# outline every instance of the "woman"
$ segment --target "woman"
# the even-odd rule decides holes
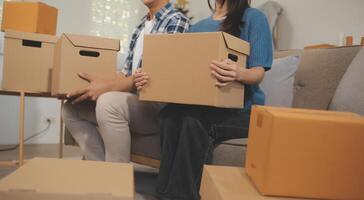
[[[235,138],[244,138],[248,136],[250,109],[253,104],[264,104],[265,97],[258,85],[264,78],[265,71],[270,69],[272,62],[272,40],[267,19],[261,12],[249,7],[249,0],[216,0],[213,16],[199,22],[190,28],[190,32],[205,32],[224,31],[249,42],[251,46],[251,54],[247,61],[247,69],[238,66],[230,60],[213,60],[210,66],[211,75],[217,79],[216,87],[223,87],[233,82],[239,82],[245,85],[245,109],[232,109],[185,105],[168,104],[160,113],[160,124],[162,153],[160,171],[157,188],[158,197],[162,200],[200,200],[199,191],[203,167],[209,160],[212,151],[215,145],[222,141]],[[135,76],[135,85],[140,91],[148,81],[148,75],[139,71]],[[210,8],[212,8],[210,1],[208,1]]]

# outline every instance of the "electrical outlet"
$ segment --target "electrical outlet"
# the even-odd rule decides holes
[[[42,118],[42,123],[45,124],[53,124],[55,122],[56,118],[54,117],[50,117],[46,116]]]

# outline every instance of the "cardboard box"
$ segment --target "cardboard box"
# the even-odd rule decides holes
[[[265,195],[328,199],[364,199],[364,129],[364,118],[356,114],[324,111],[307,110],[254,106],[251,116],[246,165],[247,172],[261,193]]]
[[[201,186],[200,192],[201,200],[265,200],[297,200],[299,199],[286,198],[282,197],[278,198],[274,197],[266,197],[260,194],[256,189],[247,176],[244,168],[233,167],[213,166],[205,166],[204,168]]]
[[[173,103],[189,104],[233,108],[243,108],[244,104],[244,88],[242,84],[236,82],[226,87],[221,88],[215,87],[216,79],[211,76],[211,72],[210,65],[213,60],[217,60],[230,58],[238,63],[238,66],[246,67],[247,54],[249,56],[250,47],[248,43],[240,39],[223,32],[214,32],[212,33],[192,33],[168,35],[146,35],[144,41],[143,64],[143,71],[149,74],[150,80],[148,84],[140,94],[140,100]]]
[[[130,164],[123,164],[89,161],[52,159],[44,158],[35,158],[8,176],[0,180],[0,200],[7,200],[61,200],[134,200],[134,189],[133,166]]]
[[[53,64],[54,49],[58,38],[55,36],[21,32],[7,30],[5,34],[3,69],[3,81],[2,88],[8,90],[22,90],[30,92],[50,92],[51,86],[51,71]]]
[[[68,93],[88,86],[88,82],[78,77],[78,73],[87,73],[105,79],[116,78],[117,57],[117,53],[120,49],[120,41],[115,39],[110,39],[98,37],[67,34],[63,34],[61,38],[58,41],[56,45],[52,78],[52,95],[63,96]]]
[[[43,3],[39,2],[32,2],[20,1],[14,2],[4,1],[3,10],[2,31],[9,29],[24,32],[38,33],[45,34],[56,35],[57,28],[57,24],[58,10],[55,8]]]

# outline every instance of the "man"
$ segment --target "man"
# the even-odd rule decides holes
[[[134,85],[133,75],[141,66],[141,61],[143,49],[144,34],[167,33],[176,33],[188,31],[189,26],[189,22],[187,18],[175,9],[168,0],[143,0],[143,3],[148,7],[149,11],[147,15],[142,19],[141,24],[137,26],[133,34],[129,49],[129,53],[121,75],[117,78],[112,80],[103,80],[97,77],[80,72],[79,76],[89,82],[89,86],[81,90],[70,93],[66,96],[73,100],[66,103],[62,112],[64,121],[67,128],[80,146],[85,157],[89,160],[96,160],[114,162],[130,162],[130,156],[131,134],[152,135],[158,133],[158,121],[157,116],[161,108],[161,104],[144,102],[139,101],[137,95],[132,92],[135,90]]]

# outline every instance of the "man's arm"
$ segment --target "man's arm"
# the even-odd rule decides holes
[[[133,76],[126,77],[125,75],[121,74],[117,77],[113,79],[107,80],[101,79],[95,76],[90,75],[85,73],[81,73],[80,72],[79,77],[89,82],[88,86],[82,89],[67,94],[67,98],[76,98],[71,102],[74,103],[78,103],[83,101],[87,99],[92,99],[90,100],[96,101],[98,97],[104,93],[113,91],[128,92],[132,90],[133,88]]]

